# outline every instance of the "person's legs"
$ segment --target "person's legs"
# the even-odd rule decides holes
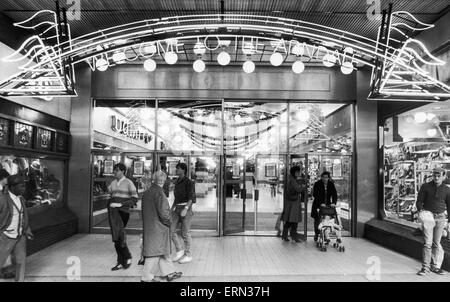
[[[115,249],[117,254],[117,263],[123,265],[125,259],[123,258],[121,244],[119,241],[115,241],[114,244]]]
[[[328,242],[329,240],[330,235],[331,231],[331,228],[329,227],[324,227],[324,236],[325,242]]]
[[[120,232],[121,236],[120,237],[121,254],[123,258],[125,263],[123,264],[127,264],[127,261],[131,259],[132,257],[127,245],[126,238],[126,233],[125,228],[129,220],[129,218],[130,214],[119,210],[119,213],[123,223],[123,227],[121,231]]]
[[[148,281],[146,282],[153,280],[158,269],[159,256],[155,256],[157,257],[146,257],[145,259],[144,268],[143,268],[141,280],[144,281]]]
[[[435,221],[430,219],[426,219],[428,220],[422,220],[422,225],[424,237],[424,242],[422,256],[422,267],[427,270],[430,270],[430,264],[432,255],[432,251],[433,235],[435,225]]]
[[[16,241],[15,239],[11,239],[6,236],[2,233],[0,233],[0,267],[3,267],[7,259],[11,254],[15,245]]]
[[[172,261],[171,261],[169,256],[161,256],[159,259],[159,264],[158,262],[160,272],[162,276],[167,276],[175,272],[176,272],[176,268]]]
[[[288,233],[291,226],[291,223],[288,221],[284,222],[284,223],[282,235],[283,240],[284,239],[288,239]]]
[[[184,241],[185,251],[185,255],[189,257],[191,256],[191,252],[190,249],[192,241],[191,233],[190,228],[191,230],[191,225],[193,214],[191,207],[187,212],[186,216],[181,218],[181,234]]]
[[[314,218],[314,229],[315,233],[314,240],[317,241],[317,239],[320,234],[319,226],[320,222],[320,218]]]
[[[441,217],[443,218],[436,218],[435,220],[435,224],[436,224],[433,230],[432,256],[431,254],[432,264],[433,268],[435,268],[440,269],[443,261],[444,255],[444,251],[440,242],[441,242],[442,234],[446,224],[446,220],[445,217]]]
[[[171,237],[176,249],[176,252],[183,250],[182,244],[181,243],[178,237],[177,232],[177,227],[180,220],[180,216],[178,212],[176,210],[172,212],[172,221],[170,229],[170,233]]]
[[[26,236],[22,235],[18,240],[13,249],[13,253],[16,264],[16,270],[15,281],[19,282],[23,282],[25,278],[25,274],[26,254]]]
[[[292,222],[290,226],[290,234],[291,236],[294,240],[297,239],[298,235],[297,231],[298,225],[298,223]]]

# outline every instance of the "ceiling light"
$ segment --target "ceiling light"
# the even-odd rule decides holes
[[[427,135],[431,137],[432,137],[436,136],[437,132],[438,131],[434,128],[431,128],[427,130]]]
[[[433,120],[436,116],[436,115],[432,113],[428,113],[427,116],[427,120],[429,121]]]
[[[101,58],[96,61],[96,66],[97,70],[102,71],[106,71],[108,69],[109,65],[108,61],[102,58]]]
[[[294,73],[299,74],[303,72],[305,68],[305,66],[303,62],[299,60],[295,62],[294,62],[292,66],[292,69]]]
[[[246,60],[248,61],[244,62],[243,67],[244,72],[248,73],[252,73],[255,69],[255,63],[250,60]]]
[[[117,64],[121,64],[125,63],[126,59],[126,56],[124,52],[117,52],[115,53],[114,53],[112,57],[113,61],[117,63]]]
[[[203,60],[200,59],[196,60],[193,64],[193,69],[197,72],[203,72],[205,69],[205,64]]]
[[[148,59],[144,61],[144,65],[143,65],[145,70],[149,72],[151,72],[155,70],[157,65],[155,61],[152,59]]]
[[[334,63],[335,65],[337,59],[334,55],[330,54],[326,54],[323,58],[323,63],[326,67],[330,67],[334,66]]]
[[[143,53],[140,48],[140,50],[139,50],[142,55],[154,55],[157,51],[156,45],[152,43],[150,44],[148,44],[143,47]],[[141,46],[142,48],[142,45]]]
[[[274,66],[280,66],[283,62],[283,56],[278,52],[274,52],[270,57],[270,63]]]
[[[225,66],[229,64],[231,59],[230,55],[225,51],[221,51],[217,57],[217,60],[220,65]]]
[[[304,53],[304,47],[301,45],[298,44],[294,46],[291,51],[292,53],[293,54],[297,56],[302,56]]]
[[[414,115],[414,120],[418,123],[424,123],[427,119],[427,114],[423,112],[419,112],[415,114]]]
[[[254,53],[254,48],[253,44],[249,42],[245,42],[242,49],[244,54],[246,55],[250,55]]]
[[[297,117],[299,121],[306,122],[310,117],[310,115],[308,111],[304,110],[299,110],[297,113]]]
[[[206,51],[206,48],[203,42],[197,42],[195,45],[193,50],[195,54],[199,55],[203,55]]]
[[[167,64],[173,65],[174,64],[177,62],[178,58],[177,54],[171,51],[166,53],[164,58]]]
[[[342,64],[341,68],[340,68],[342,73],[347,75],[352,73],[353,71],[353,64],[351,62],[347,61]]]
[[[348,53],[353,54],[354,51],[352,47],[345,47],[344,50],[345,53]]]
[[[266,116],[263,112],[263,114],[261,114],[260,118],[261,120],[266,118]]]

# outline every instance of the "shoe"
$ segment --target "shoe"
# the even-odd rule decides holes
[[[281,237],[281,231],[278,231],[276,237]]]
[[[182,276],[182,272],[175,272],[166,276],[167,281],[170,282],[181,277]]]
[[[435,273],[439,275],[444,275],[447,273],[441,268],[431,268],[431,270],[430,268],[431,272]]]
[[[318,234],[314,235],[314,241],[317,242],[318,240],[318,235],[316,235]]]
[[[127,260],[126,264],[123,265],[124,270],[125,269],[128,269],[131,265],[131,258]]]
[[[340,244],[341,243],[342,243],[341,239],[339,238],[335,241]]]
[[[425,268],[422,268],[417,274],[422,276],[429,275],[430,271]]]
[[[111,267],[111,271],[116,271],[122,269],[123,269],[123,265],[118,263],[117,265],[112,268]]]
[[[289,242],[290,241],[288,237],[282,237],[282,240],[285,241]]]
[[[7,272],[4,272],[0,274],[0,279],[11,279],[15,278],[15,272],[11,271]]]
[[[177,262],[181,263],[180,264],[188,263],[192,261],[192,257],[190,256],[185,256]]]
[[[145,263],[145,258],[143,257],[139,260],[138,265],[144,265]]]
[[[177,252],[175,257],[171,260],[175,262],[176,262],[180,260],[184,255],[185,251],[183,250],[181,250]]]
[[[293,240],[297,243],[302,243],[303,242],[300,238],[296,238]]]
[[[161,281],[155,278],[151,279],[153,280],[147,281],[141,280],[141,282],[159,282]]]

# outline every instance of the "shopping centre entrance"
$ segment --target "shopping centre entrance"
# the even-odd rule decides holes
[[[279,220],[283,209],[283,198],[290,167],[295,165],[300,166],[302,179],[307,185],[307,193],[302,195],[302,205],[303,221],[299,223],[298,232],[304,237],[313,235],[313,222],[311,217],[312,189],[323,171],[330,171],[337,190],[339,211],[345,235],[351,235],[352,228],[353,178],[353,104],[329,103],[263,101],[247,102],[242,101],[132,100],[96,100],[93,112],[94,145],[92,150],[93,172],[92,212],[91,227],[92,232],[105,232],[109,230],[106,207],[106,188],[113,179],[112,165],[121,161],[128,167],[127,176],[133,180],[140,197],[152,181],[152,175],[156,170],[163,169],[171,180],[176,179],[175,168],[178,163],[187,163],[189,177],[194,181],[196,201],[193,208],[195,215],[192,221],[192,230],[197,233],[214,236],[229,235],[258,235],[275,236],[282,225]],[[127,227],[130,231],[141,232],[141,201],[132,212]],[[148,141],[134,141],[126,134],[133,127],[140,130],[141,136],[148,134]],[[108,124],[111,119],[123,123],[126,130]],[[173,183],[169,188],[169,204],[173,203]]]

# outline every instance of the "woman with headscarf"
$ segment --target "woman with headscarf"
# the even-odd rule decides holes
[[[301,168],[298,166],[293,166],[290,170],[290,174],[288,178],[285,192],[282,218],[281,219],[284,223],[282,237],[283,241],[289,241],[288,236],[289,229],[291,237],[295,242],[302,242],[297,232],[298,223],[302,221],[301,197],[301,193],[305,191],[305,186],[300,176],[301,172]]]

